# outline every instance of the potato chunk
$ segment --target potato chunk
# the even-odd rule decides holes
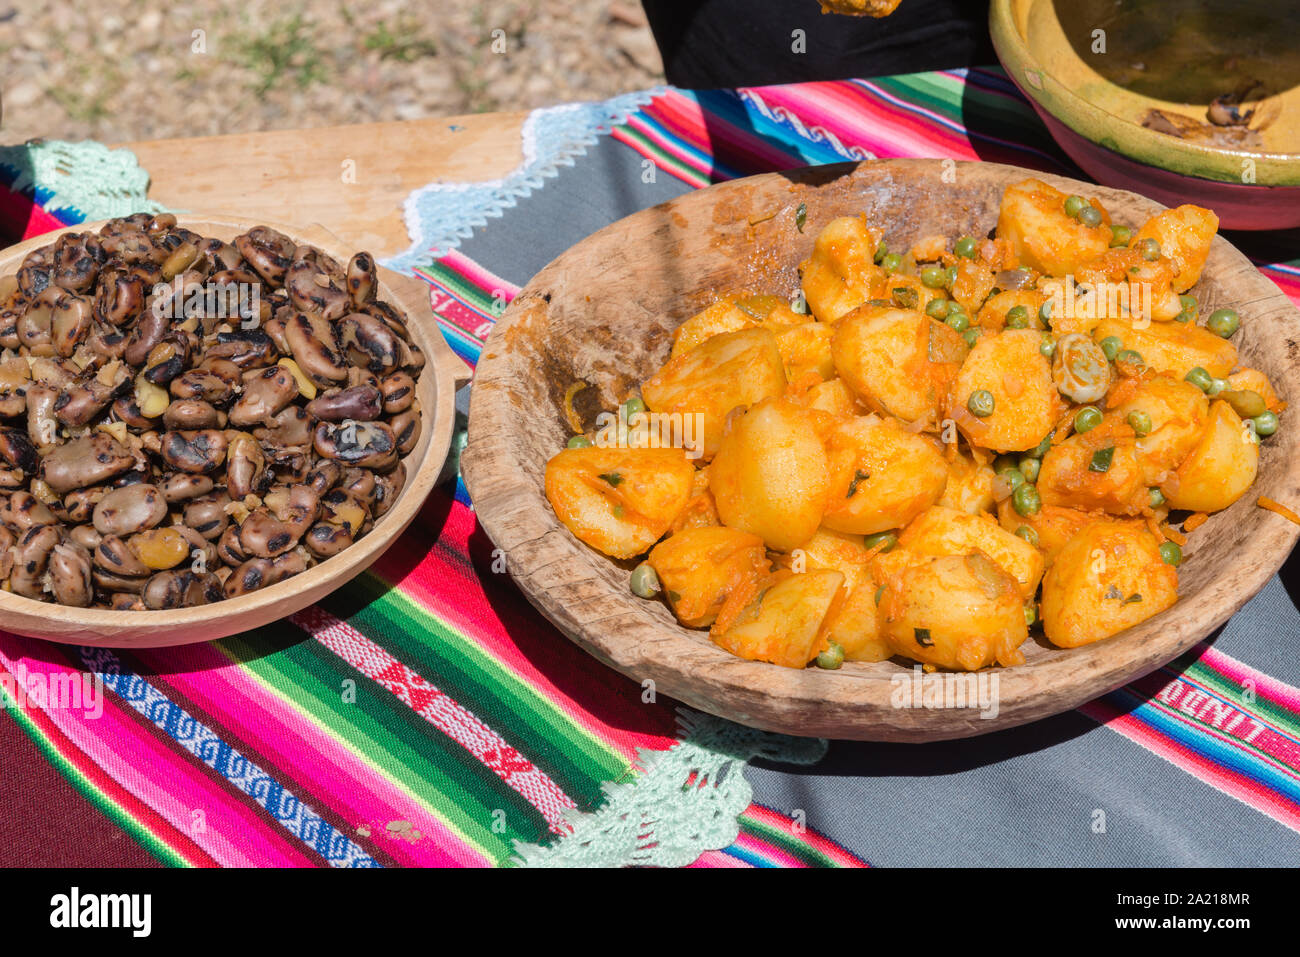
[[[1016,581],[1024,600],[1034,596],[1044,571],[1044,559],[1035,547],[999,526],[991,515],[971,515],[940,506],[934,506],[924,512],[910,523],[899,538],[900,547],[917,554],[932,556],[952,555],[963,556],[975,551],[981,552],[993,561]]]
[[[1163,256],[1171,260],[1177,271],[1171,286],[1176,293],[1182,293],[1193,287],[1199,279],[1220,221],[1215,213],[1199,206],[1185,204],[1152,216],[1134,235],[1132,244],[1136,246],[1142,239],[1153,238],[1158,242]]]
[[[1281,403],[1279,398],[1267,377],[1262,371],[1252,368],[1244,368],[1226,377],[1230,389],[1244,391],[1255,391],[1264,401],[1267,409],[1271,411],[1277,411]]]
[[[1012,577],[981,552],[968,555],[931,557],[923,563],[901,567],[885,584],[877,614],[879,634],[897,654],[939,667],[971,671],[995,664],[1006,666],[1021,664],[1025,660],[1019,649],[1029,634],[1020,590]]]
[[[1103,513],[1053,505],[1043,505],[1038,512],[1030,516],[1022,516],[1015,511],[1012,500],[1008,498],[998,505],[999,521],[1002,527],[1013,534],[1022,526],[1029,526],[1038,536],[1037,547],[1044,557],[1046,565],[1050,566],[1066,543],[1084,528],[1097,522],[1108,520]]]
[[[612,557],[623,559],[641,554],[663,536],[687,502],[692,490],[695,470],[682,449],[623,449],[594,446],[562,450],[546,464],[544,490],[558,518],[578,539]]]
[[[1196,444],[1178,469],[1176,485],[1167,495],[1171,508],[1211,512],[1227,508],[1243,495],[1254,481],[1258,466],[1258,445],[1237,414],[1227,402],[1216,400],[1210,406],[1207,423]]]
[[[674,331],[671,359],[689,351],[715,335],[758,327],[767,328],[775,333],[787,326],[805,324],[808,318],[794,313],[786,302],[777,296],[760,294],[748,296],[730,296],[716,302],[701,312],[688,319]]]
[[[1109,218],[1098,200],[1092,199],[1091,204],[1103,214],[1102,223],[1095,227],[1089,227],[1065,213],[1064,204],[1068,195],[1040,180],[1030,178],[1007,187],[1003,196],[996,232],[997,238],[1009,240],[1021,264],[1048,275],[1061,276],[1074,272],[1079,265],[1100,255],[1108,248],[1110,239]]]
[[[814,373],[824,380],[828,380],[836,376],[831,349],[834,327],[820,322],[806,322],[799,325],[780,328],[774,331],[788,381],[793,383],[809,373]]]
[[[1073,435],[1051,448],[1043,458],[1037,484],[1042,503],[1085,509],[1100,509],[1114,514],[1137,515],[1148,503],[1148,494],[1132,428],[1122,421],[1110,417],[1089,432]]]
[[[738,418],[723,440],[709,471],[709,482],[722,523],[760,536],[775,551],[789,551],[809,540],[821,523],[828,489],[827,456],[807,411],[782,398],[762,401]]]
[[[1104,639],[1151,617],[1172,605],[1177,600],[1177,572],[1161,559],[1155,537],[1137,522],[1102,521],[1086,527],[1065,544],[1044,577],[1041,610],[1045,636],[1059,647],[1075,647]]]
[[[1207,418],[1209,402],[1202,390],[1190,383],[1176,379],[1166,374],[1159,374],[1147,380],[1126,379],[1112,393],[1110,415],[1123,422],[1134,412],[1148,415],[1152,430],[1136,439],[1136,449],[1146,486],[1162,485],[1169,471],[1177,468],[1190,452],[1203,431]]]
[[[1037,330],[1006,330],[1000,334],[982,337],[968,355],[954,381],[951,392],[952,416],[972,444],[1002,452],[1030,450],[1037,446],[1052,428],[1063,412],[1060,396],[1053,382],[1051,366],[1040,350],[1042,336]],[[986,418],[976,418],[966,409],[970,395],[977,390],[988,390],[994,397],[994,412]]]
[[[811,571],[803,574],[780,572],[772,576],[770,585],[726,630],[714,629],[710,636],[717,644],[734,655],[750,660],[765,661],[786,667],[802,668],[828,646],[822,626],[843,597],[844,575],[835,571]]]
[[[1156,371],[1168,373],[1181,380],[1194,367],[1202,367],[1214,377],[1225,378],[1237,364],[1237,350],[1229,340],[1222,339],[1202,326],[1191,324],[1158,322],[1141,329],[1117,319],[1105,319],[1095,327],[1092,334],[1095,341],[1100,342],[1108,336],[1118,336],[1124,349],[1132,349],[1140,353],[1148,366]]]
[[[828,642],[835,642],[843,648],[845,660],[871,662],[887,660],[895,653],[888,643],[878,633],[876,597],[877,587],[872,581],[853,588],[840,606],[828,618],[825,628],[825,637]]]
[[[707,627],[713,623],[729,595],[741,589],[753,588],[770,574],[771,568],[762,539],[746,532],[721,526],[684,529],[663,540],[651,550],[648,560],[657,575],[674,614],[688,627]]]
[[[862,217],[840,217],[829,222],[816,239],[811,257],[800,266],[802,290],[811,312],[820,321],[833,323],[846,313],[871,299],[881,297],[886,277],[886,272],[873,262],[882,236],[881,230],[868,227]]]
[[[673,358],[642,385],[642,396],[648,408],[656,412],[702,415],[702,453],[707,460],[717,453],[728,414],[737,407],[746,407],[764,398],[781,394],[786,384],[781,357],[774,334],[766,329],[754,328],[715,335],[688,352]]]
[[[969,350],[963,338],[952,328],[916,311],[866,306],[845,316],[837,326],[831,346],[835,369],[868,408],[913,422],[924,421],[927,427],[936,430],[949,388]]]
[[[828,528],[845,533],[868,534],[901,527],[938,500],[946,485],[948,474],[946,462],[931,440],[907,431],[897,420],[866,416],[837,423],[826,435],[828,477],[826,503],[822,523]]]
[[[994,471],[990,466],[977,464],[973,458],[958,451],[948,462],[949,477],[943,493],[936,504],[971,514],[991,511],[996,504],[992,489]]]

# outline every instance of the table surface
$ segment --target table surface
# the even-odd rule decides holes
[[[403,219],[403,202],[413,190],[437,180],[456,182],[483,181],[503,177],[522,161],[520,129],[528,112],[503,112],[409,121],[126,143],[152,177],[149,197],[173,209],[197,212],[235,212],[289,225],[321,224],[345,242],[383,258],[402,252],[410,243]]]

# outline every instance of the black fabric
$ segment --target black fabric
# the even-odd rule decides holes
[[[817,0],[642,0],[663,59],[668,82],[679,87],[701,89],[864,77],[993,64],[997,62],[988,33],[988,0],[904,0],[891,16],[879,19],[821,13]],[[796,30],[803,30],[807,48],[801,53],[794,51]]]

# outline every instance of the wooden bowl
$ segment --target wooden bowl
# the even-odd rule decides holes
[[[1289,54],[1300,14],[1269,0],[1169,0],[1161,4],[1117,4],[1112,0],[993,0],[990,10],[990,35],[1004,68],[1031,103],[1063,150],[1100,183],[1137,190],[1170,206],[1189,201],[1215,209],[1224,229],[1279,229],[1300,226],[1300,61]],[[1212,98],[1260,82],[1261,86],[1248,96],[1251,104],[1266,96],[1253,123],[1258,141],[1250,145],[1231,145],[1168,133],[1144,124],[1152,110],[1203,123]]]
[[[12,632],[59,642],[114,647],[160,647],[207,641],[250,630],[289,615],[317,601],[368,568],[412,521],[437,479],[449,450],[455,416],[454,401],[455,389],[469,379],[469,370],[446,344],[431,314],[427,286],[421,281],[380,268],[380,298],[395,303],[408,313],[411,336],[428,358],[418,382],[418,398],[423,410],[423,428],[417,446],[404,460],[409,478],[395,503],[370,532],[341,553],[292,578],[244,596],[204,606],[166,611],[113,611],[79,608],[40,602],[0,590],[0,627]],[[310,243],[344,262],[355,252],[319,225],[304,229],[225,217],[178,216],[180,224],[200,234],[229,241],[256,224],[270,225],[300,242]],[[102,223],[88,223],[42,235],[0,252],[0,275],[12,273],[29,252],[54,241],[61,233],[97,231]]]
[[[558,522],[543,493],[543,467],[571,435],[561,409],[566,388],[576,380],[590,382],[587,423],[598,408],[612,409],[668,358],[673,328],[717,297],[744,289],[790,295],[798,286],[797,264],[809,254],[814,237],[834,216],[865,214],[896,250],[930,234],[983,234],[995,224],[1005,186],[1034,174],[1068,192],[1100,197],[1117,221],[1136,225],[1162,207],[1134,194],[1002,165],[931,160],[887,160],[761,175],[714,186],[630,216],[588,237],[538,273],[497,322],[477,365],[462,471],[483,528],[505,554],[505,564],[529,600],[577,644],[636,682],[653,681],[657,692],[743,724],[790,734],[873,740],[924,741],[980,734],[1066,711],[1157,668],[1212,633],[1265,584],[1291,551],[1300,527],[1255,506],[1258,495],[1300,505],[1300,430],[1287,424],[1261,447],[1259,479],[1247,496],[1192,535],[1180,573],[1180,600],[1170,610],[1115,637],[1071,651],[1029,640],[1024,666],[1000,670],[997,717],[981,718],[975,710],[929,710],[893,707],[890,693],[913,671],[907,662],[848,663],[840,671],[796,670],[738,659],[712,644],[706,632],[681,628],[663,603],[639,599],[629,592],[629,569],[583,544]],[[1236,338],[1242,363],[1264,369],[1283,398],[1300,397],[1300,312],[1228,242],[1216,237],[1197,294],[1203,311],[1232,304],[1245,318]],[[795,226],[799,206],[806,207],[806,228]]]

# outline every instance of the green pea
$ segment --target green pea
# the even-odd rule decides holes
[[[971,393],[968,399],[967,406],[968,410],[974,415],[981,418],[991,416],[995,409],[995,399],[991,392],[987,390],[980,389]]]
[[[1153,238],[1147,237],[1140,241],[1138,248],[1144,260],[1153,262],[1159,259],[1161,255],[1161,249],[1158,241]]]
[[[957,279],[958,271],[956,266],[948,266],[945,271],[945,285],[950,289]]]
[[[1029,313],[1027,308],[1022,305],[1017,305],[1008,310],[1005,318],[1006,328],[1017,329],[1022,329],[1029,327]]]
[[[1035,529],[1026,525],[1021,525],[1015,530],[1015,534],[1031,545],[1037,546],[1039,542],[1039,535]]]
[[[646,412],[646,406],[643,400],[639,397],[634,397],[627,400],[624,404],[625,417],[629,419],[633,416],[642,413]]]
[[[1056,349],[1056,340],[1050,336],[1045,334],[1041,339],[1039,350],[1042,355],[1047,358],[1051,358],[1054,354]]]
[[[1001,454],[996,457],[994,461],[993,467],[995,474],[999,474],[1018,468],[1018,459],[1015,455],[1009,454]]]
[[[584,435],[573,435],[566,444],[566,447],[571,449],[591,447],[592,441]]]
[[[1154,509],[1159,507],[1166,503],[1166,499],[1160,488],[1156,487],[1151,487],[1148,491],[1148,498],[1150,507]]]
[[[1228,388],[1228,384],[1226,380],[1216,377],[1212,377],[1211,383],[1210,387],[1206,390],[1207,394],[1212,397],[1217,396]]]
[[[964,236],[959,238],[954,247],[954,251],[957,256],[969,259],[975,259],[977,251],[976,239],[969,236]]]
[[[975,327],[969,327],[962,334],[968,346],[973,348],[980,338],[980,330]]]
[[[1228,308],[1220,308],[1212,312],[1206,323],[1206,327],[1216,335],[1226,339],[1231,337],[1240,327],[1240,317],[1235,310]]]
[[[1147,435],[1151,431],[1152,425],[1150,417],[1147,413],[1138,410],[1132,412],[1126,417],[1126,421],[1139,437]]]
[[[1024,456],[1019,460],[1018,469],[1028,482],[1036,482],[1038,476],[1041,468],[1041,463],[1039,459],[1033,458],[1028,456]]]
[[[880,264],[889,252],[887,243],[883,238],[879,243],[873,258],[876,264]]]
[[[1172,541],[1166,541],[1159,546],[1159,552],[1161,557],[1164,562],[1172,566],[1176,567],[1180,565],[1183,557],[1181,548],[1178,544]]]
[[[1020,516],[1028,517],[1038,513],[1041,508],[1041,500],[1038,490],[1034,485],[1026,483],[1015,489],[1012,496],[1012,502],[1015,510]]]
[[[1100,341],[1099,345],[1108,360],[1114,361],[1116,357],[1122,348],[1122,341],[1116,336],[1111,335],[1104,338]]]
[[[1069,195],[1064,202],[1064,210],[1067,215],[1073,218],[1077,218],[1081,210],[1088,206],[1088,202],[1084,197],[1077,195]]]
[[[1189,294],[1184,294],[1179,296],[1182,310],[1176,318],[1176,321],[1184,323],[1194,320],[1197,314],[1199,306],[1196,297]]]
[[[948,315],[949,311],[948,302],[940,297],[929,300],[926,306],[926,314],[932,318],[939,320],[944,320]]]
[[[873,549],[880,545],[881,553],[891,551],[898,543],[897,535],[892,531],[885,531],[869,535],[864,538],[864,546],[868,549]]]
[[[1046,325],[1050,324],[1052,309],[1052,300],[1048,299],[1039,307],[1039,319]]]
[[[919,295],[916,289],[909,286],[890,289],[893,303],[902,308],[909,309],[917,308],[919,300]]]
[[[1263,437],[1271,436],[1277,431],[1279,423],[1277,415],[1271,411],[1267,411],[1252,419],[1256,434]]]
[[[943,288],[945,284],[945,271],[943,267],[934,265],[930,265],[922,268],[920,272],[920,278],[923,285],[929,288]]]
[[[882,257],[879,265],[888,273],[895,273],[901,268],[902,260],[898,254],[890,253]]]
[[[1074,428],[1076,433],[1084,433],[1089,431],[1101,424],[1103,417],[1101,412],[1096,407],[1088,406],[1077,411],[1074,421]]]
[[[1141,368],[1145,368],[1145,363],[1141,354],[1134,350],[1126,349],[1120,351],[1115,358],[1116,363]]]
[[[1208,392],[1211,387],[1213,382],[1213,378],[1208,371],[1203,368],[1198,366],[1193,368],[1185,375],[1184,380],[1198,387],[1204,392]]]
[[[661,590],[660,582],[655,571],[647,561],[636,566],[631,575],[630,582],[631,591],[640,598],[654,598]]]
[[[1087,227],[1094,228],[1102,224],[1102,215],[1095,207],[1088,205],[1083,208],[1080,212],[1078,218],[1081,223]]]
[[[1130,244],[1132,236],[1132,231],[1130,227],[1111,224],[1111,234],[1110,247],[1115,248],[1119,248],[1126,247]]]
[[[970,324],[969,317],[962,313],[958,312],[954,312],[949,315],[946,320],[947,324],[956,331],[960,332],[964,332],[969,328]]]
[[[841,668],[844,660],[845,653],[843,647],[838,643],[831,641],[827,650],[820,652],[815,660],[817,667],[826,670],[837,670]]]
[[[1007,484],[1013,493],[1027,484],[1024,476],[1017,467],[998,473],[1000,478]]]

